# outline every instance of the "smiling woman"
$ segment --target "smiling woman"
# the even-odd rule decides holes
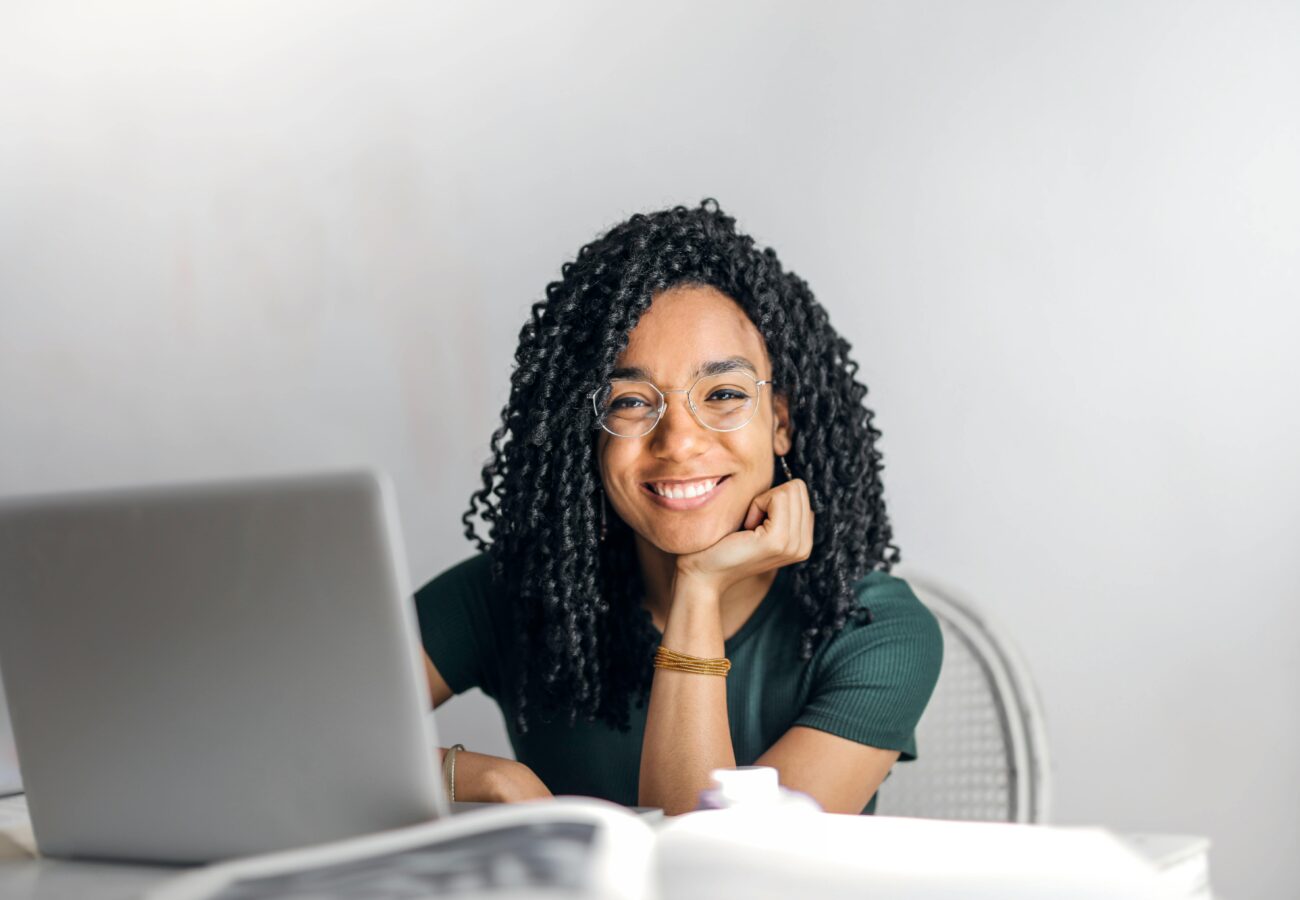
[[[943,649],[936,622],[903,581],[887,574],[898,558],[883,500],[876,430],[846,341],[836,333],[806,284],[748,237],[711,201],[633,217],[579,251],[521,331],[510,399],[464,522],[480,553],[432,580],[416,596],[434,703],[478,685],[502,707],[518,762],[461,751],[456,763],[458,799],[516,800],[557,793],[586,794],[678,812],[692,809],[713,768],[758,763],[777,767],[783,785],[807,792],[830,811],[871,812],[877,789],[896,760],[916,758],[914,730],[937,679]]]

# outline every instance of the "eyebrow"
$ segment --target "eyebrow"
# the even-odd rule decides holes
[[[758,381],[758,373],[756,367],[751,361],[742,356],[733,356],[727,358],[703,363],[696,368],[692,377],[696,379],[719,374],[737,369],[746,370]],[[611,380],[638,380],[654,382],[646,369],[636,366],[615,368],[610,375]]]

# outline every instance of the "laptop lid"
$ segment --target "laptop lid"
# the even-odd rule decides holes
[[[374,473],[352,472],[0,500],[0,660],[35,836],[44,854],[194,863],[297,846],[426,821],[445,810],[425,681],[392,490],[385,477]]]

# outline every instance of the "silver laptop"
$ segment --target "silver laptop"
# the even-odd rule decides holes
[[[44,854],[167,862],[200,862],[309,844],[430,820],[446,811],[416,627],[391,486],[377,473],[355,472],[0,500],[0,665],[35,837]]]

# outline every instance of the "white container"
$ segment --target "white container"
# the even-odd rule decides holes
[[[734,768],[720,768],[712,771],[713,787],[701,793],[698,809],[773,809],[778,808],[784,811],[821,811],[819,804],[807,794],[780,787],[777,769],[767,766],[743,766]]]

